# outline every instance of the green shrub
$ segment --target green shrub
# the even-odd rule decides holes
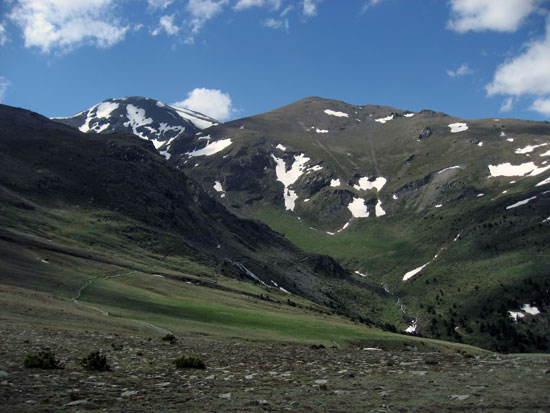
[[[54,353],[46,351],[39,352],[41,353],[31,355],[27,355],[24,361],[24,367],[29,368],[52,369],[62,369],[63,367],[55,357]]]
[[[167,341],[171,343],[169,344],[176,344],[174,343],[178,340],[177,339],[173,334],[167,334],[160,339],[163,341]]]
[[[110,371],[110,367],[107,363],[106,356],[101,354],[97,351],[91,353],[87,356],[81,360],[80,364],[84,369],[94,371]]]
[[[204,362],[200,359],[192,357],[187,357],[183,356],[175,360],[174,363],[177,368],[183,368],[202,369],[206,369],[206,366]]]

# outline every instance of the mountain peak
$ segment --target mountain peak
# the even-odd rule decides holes
[[[206,115],[191,110],[170,105],[154,99],[145,97],[133,96],[121,98],[109,98],[73,116],[53,118],[54,120],[76,128],[85,133],[97,133],[130,132],[144,139],[151,141],[157,149],[164,145],[169,145],[172,140],[178,137],[194,135],[201,130],[220,123],[216,120]]]

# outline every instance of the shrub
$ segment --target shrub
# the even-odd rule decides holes
[[[206,366],[204,362],[200,359],[192,357],[188,357],[182,356],[174,361],[176,368],[183,368],[202,369],[206,369]]]
[[[29,368],[52,369],[62,369],[63,367],[55,357],[54,353],[47,351],[43,351],[39,353],[32,355],[27,355],[24,361],[24,367]]]
[[[87,370],[98,371],[111,371],[110,367],[107,363],[106,355],[99,354],[101,352],[97,351],[89,354],[89,355],[82,359],[80,363],[83,368]]]
[[[167,341],[171,343],[169,344],[175,344],[175,343],[177,340],[176,336],[175,336],[172,334],[167,334],[160,339],[163,341]]]

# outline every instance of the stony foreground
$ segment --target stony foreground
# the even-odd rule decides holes
[[[420,352],[413,348],[390,351],[358,347],[345,349],[300,345],[269,344],[181,337],[173,344],[156,336],[123,334],[62,332],[42,328],[33,330],[15,330],[10,327],[0,330],[0,410],[9,412],[103,411],[116,412],[174,412],[178,411],[217,412],[267,411],[360,412],[448,412],[452,411],[529,412],[550,412],[550,357],[517,357],[496,355],[476,356]],[[46,349],[53,350],[65,369],[51,370],[29,369],[22,366],[25,356]],[[113,371],[105,372],[86,371],[79,364],[80,359],[96,349],[105,353]],[[173,360],[184,355],[198,357],[206,363],[207,370],[176,369]]]

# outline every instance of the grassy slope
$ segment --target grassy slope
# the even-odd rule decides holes
[[[120,216],[100,211],[6,208],[2,212],[1,218],[17,216],[3,232],[0,249],[3,265],[1,275],[0,302],[3,308],[2,318],[7,322],[70,328],[144,329],[143,325],[130,320],[146,321],[181,335],[211,335],[223,338],[235,338],[253,340],[347,345],[352,342],[391,347],[420,343],[419,339],[393,334],[359,324],[333,314],[331,310],[278,290],[224,277],[215,269],[197,261],[195,257],[158,253],[173,246],[162,234],[155,237],[158,242],[151,246],[152,239],[128,242],[129,232],[135,238],[149,229]],[[87,280],[94,280],[82,292],[79,302],[110,312],[110,317],[101,316],[98,311],[74,304],[70,300]],[[469,349],[437,341],[423,341],[427,348],[448,349]],[[32,313],[41,313],[40,320],[36,320]],[[17,304],[24,296],[24,305]],[[128,275],[109,278],[121,274]]]
[[[542,222],[548,215],[550,196],[544,193],[544,187],[535,187],[547,174],[534,177],[488,178],[488,166],[508,161],[515,165],[531,161],[541,165],[537,150],[530,157],[514,152],[517,148],[547,142],[548,126],[540,123],[502,119],[467,120],[469,131],[454,134],[449,132],[448,124],[459,120],[448,116],[419,114],[412,118],[397,118],[385,124],[352,123],[351,119],[335,119],[322,115],[322,109],[329,103],[333,109],[351,113],[351,108],[342,103],[321,101],[303,105],[299,103],[253,118],[220,126],[221,133],[235,140],[229,159],[238,158],[244,165],[261,151],[274,152],[276,143],[284,144],[290,153],[303,153],[312,158],[311,166],[320,162],[324,169],[319,174],[334,174],[345,184],[355,176],[385,176],[390,179],[381,192],[371,191],[357,193],[361,197],[381,199],[388,216],[356,220],[344,231],[333,236],[325,233],[339,229],[349,218],[339,212],[318,217],[314,201],[334,203],[326,188],[311,197],[311,201],[304,203],[305,194],[297,200],[296,214],[282,210],[282,199],[268,197],[269,192],[282,193],[281,183],[275,182],[269,166],[261,179],[263,199],[252,202],[256,194],[249,189],[227,194],[228,204],[238,206],[238,211],[267,223],[304,250],[331,255],[340,260],[348,269],[369,274],[371,282],[385,283],[404,301],[409,317],[419,316],[419,330],[423,333],[499,348],[542,350],[548,346],[547,313],[537,316],[538,323],[531,317],[516,325],[507,314],[527,303],[542,308],[549,304],[543,293],[550,287],[548,275],[550,241],[547,228]],[[188,171],[198,179],[215,170],[221,183],[240,169],[226,169],[213,158],[201,160],[201,166]],[[430,175],[429,183],[419,190],[407,192],[394,201],[391,195],[404,185]],[[405,273],[427,263],[439,252],[438,258],[407,284],[401,281]],[[305,119],[316,127],[330,129],[330,134],[317,134],[305,130],[312,125],[299,123]],[[536,195],[537,199],[524,207],[508,210],[507,206]],[[433,135],[419,141],[415,138],[427,124]],[[457,165],[462,167],[440,174],[436,172]],[[438,319],[435,329],[431,327],[434,310]],[[305,181],[296,183],[295,188],[308,188]],[[536,336],[529,345],[529,333]],[[387,108],[379,108],[381,118]],[[452,242],[460,232],[461,236],[457,242]],[[432,281],[439,282],[436,289]]]

